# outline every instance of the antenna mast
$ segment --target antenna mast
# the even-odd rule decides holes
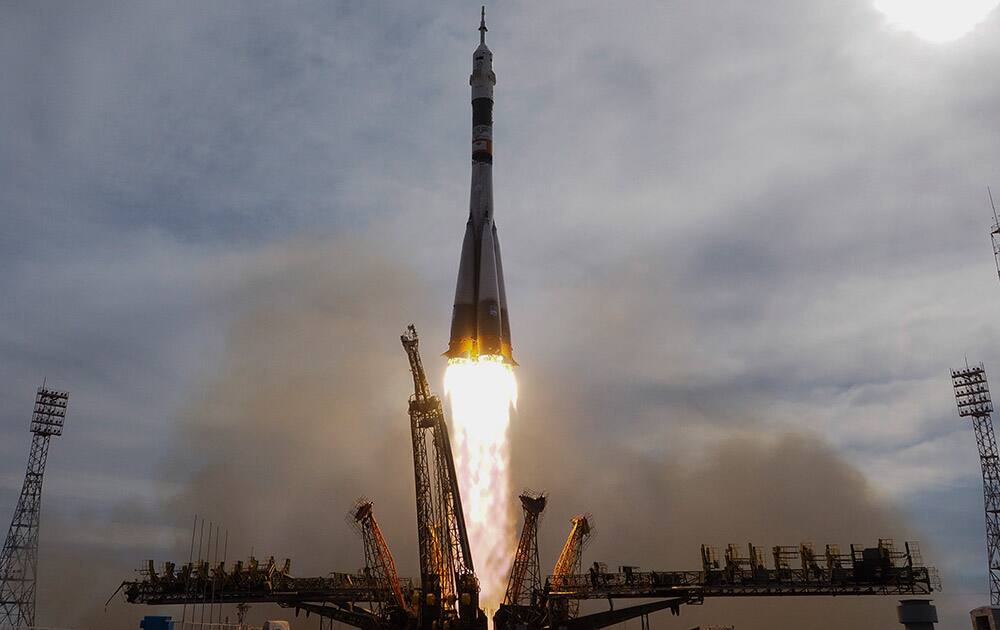
[[[994,221],[991,227],[991,238],[993,247],[995,263],[999,279],[1000,277],[1000,221],[990,187],[986,187],[994,218]]]

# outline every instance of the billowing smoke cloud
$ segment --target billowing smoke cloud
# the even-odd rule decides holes
[[[205,382],[186,410],[172,452],[172,477],[187,479],[177,494],[165,502],[160,518],[175,528],[167,554],[186,559],[191,518],[195,512],[229,530],[229,559],[249,555],[291,557],[294,574],[304,575],[357,569],[362,563],[361,542],[343,518],[357,496],[369,496],[403,575],[417,575],[411,459],[405,408],[411,385],[397,335],[411,319],[418,324],[442,319],[424,297],[420,281],[386,255],[376,255],[365,243],[304,241],[269,251],[245,264],[227,298],[238,306],[218,371]],[[797,434],[761,435],[752,412],[743,420],[714,418],[714,405],[703,405],[700,416],[689,404],[659,403],[663,424],[640,449],[644,429],[631,419],[652,404],[593,386],[610,375],[583,369],[569,356],[525,366],[520,378],[526,392],[512,430],[515,485],[549,491],[551,500],[541,531],[543,565],[551,568],[572,513],[592,512],[598,530],[584,560],[662,569],[693,569],[699,567],[698,545],[737,543],[777,544],[874,542],[878,536],[904,536],[906,532],[889,508],[871,492],[862,473],[843,462],[816,438]],[[894,622],[893,599],[711,602],[673,621],[666,612],[654,618],[656,627],[688,627],[700,623],[736,623],[741,630],[781,627],[842,628],[883,628]],[[89,628],[103,622],[126,627],[147,610],[116,603],[110,611],[73,619],[77,603],[98,598],[89,592],[65,607],[65,619]],[[435,359],[443,330],[426,326],[422,351],[438,392],[441,364]],[[116,578],[105,561],[101,577],[106,593],[149,552],[132,547]],[[99,558],[80,552],[59,557],[58,565],[94,567]],[[681,441],[701,423],[704,439],[690,443],[653,443],[675,432]],[[64,583],[67,591],[80,593],[90,585],[71,568]],[[616,313],[617,318],[639,322],[645,309]],[[256,607],[256,615],[291,613]],[[316,627],[316,621],[298,621],[297,627]]]
[[[902,536],[898,523],[841,456],[937,537],[943,553],[925,555],[946,568],[941,618],[965,625],[968,609],[986,600],[979,471],[967,425],[955,422],[947,368],[968,357],[1000,365],[995,276],[983,232],[990,220],[983,188],[996,178],[997,82],[983,81],[997,55],[999,12],[963,41],[935,48],[888,29],[870,0],[638,4],[627,12],[610,3],[535,3],[487,10],[497,64],[497,203],[520,371],[520,413],[511,429],[518,484],[552,492],[542,538],[549,564],[572,511],[591,511],[599,530],[587,559],[667,567],[696,567],[698,543],[868,542],[876,535]],[[357,493],[372,496],[403,573],[414,575],[411,479],[405,433],[406,371],[395,335],[411,319],[420,327],[436,387],[467,189],[468,72],[479,8],[456,2],[430,8],[305,0],[290,6],[265,3],[4,3],[0,46],[11,80],[0,83],[0,205],[3,209],[0,324],[0,452],[7,460],[0,503],[12,510],[23,465],[26,407],[16,406],[44,375],[73,393],[67,434],[54,445],[46,485],[39,615],[45,625],[132,627],[141,610],[118,604],[102,617],[99,603],[144,558],[186,558],[193,513],[229,528],[231,555],[292,554],[297,573],[357,567],[361,548],[341,518]],[[820,601],[802,624],[797,601],[747,602],[767,617],[724,615],[716,602],[703,607],[706,621],[779,626],[847,625],[845,611],[869,605],[891,626],[891,602]],[[344,234],[358,228],[378,236],[358,243],[299,243],[246,255],[305,231]],[[85,487],[52,492],[92,474]]]
[[[400,568],[407,576],[416,570],[409,536],[413,530],[412,481],[406,402],[411,383],[398,336],[411,316],[419,324],[426,310],[416,281],[403,266],[375,253],[369,242],[301,240],[240,261],[235,280],[226,266],[213,270],[207,282],[220,284],[220,298],[238,311],[229,329],[223,358],[205,356],[206,364],[219,364],[218,371],[202,382],[180,419],[176,442],[163,446],[170,451],[168,477],[183,480],[179,492],[159,497],[162,503],[152,516],[133,506],[122,506],[122,518],[134,531],[158,522],[172,528],[165,537],[143,536],[145,547],[120,540],[112,546],[69,544],[45,553],[48,600],[42,603],[48,621],[88,628],[109,624],[127,628],[149,610],[115,603],[106,614],[97,605],[146,558],[187,560],[193,514],[229,530],[229,560],[248,556],[292,558],[295,574],[322,574],[331,570],[355,571],[364,563],[360,541],[344,519],[355,498],[364,494],[374,499],[383,530],[399,557]],[[65,533],[75,528],[60,522],[51,527]],[[424,355],[434,357],[436,349],[428,344]],[[117,527],[94,531],[117,535]],[[203,544],[207,556],[207,532]]]
[[[576,438],[567,430],[546,431],[530,429],[531,437],[516,441],[519,461],[543,458],[551,463],[543,468],[515,465],[514,469],[535,468],[536,477],[523,479],[524,485],[551,491],[548,513],[540,534],[543,564],[550,571],[569,526],[569,519],[574,513],[592,512],[595,535],[585,554],[585,562],[604,561],[612,568],[625,564],[665,570],[690,570],[700,568],[699,545],[708,544],[723,549],[730,542],[746,548],[747,541],[765,547],[813,542],[821,549],[824,543],[875,543],[878,537],[906,536],[907,530],[868,485],[863,476],[814,437],[792,434],[758,437],[745,434],[702,447],[678,461],[670,457],[653,457]],[[682,609],[682,621],[667,625],[668,613],[661,613],[655,626],[689,628],[697,624],[734,624],[739,628],[886,628],[895,623],[893,599],[810,598],[806,601],[785,598],[770,600],[708,600],[704,606]]]
[[[327,571],[335,564],[352,571],[361,561],[360,543],[343,519],[357,495],[372,497],[387,536],[394,541],[413,528],[401,522],[411,508],[412,465],[407,455],[409,442],[406,403],[411,384],[406,360],[398,338],[411,316],[418,325],[426,312],[417,281],[405,268],[365,245],[338,241],[331,243],[297,243],[266,255],[250,269],[235,296],[243,310],[233,323],[219,373],[208,381],[184,417],[176,462],[194,471],[191,482],[170,505],[171,512],[182,514],[200,513],[230,528],[237,553],[247,553],[251,544],[260,552],[296,558],[296,573]],[[424,354],[433,358],[437,348],[425,342]]]

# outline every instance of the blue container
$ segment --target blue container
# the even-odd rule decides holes
[[[174,622],[170,616],[145,616],[140,622],[139,628],[142,630],[174,630]]]

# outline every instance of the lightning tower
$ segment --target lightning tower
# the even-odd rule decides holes
[[[27,468],[22,488],[0,558],[0,627],[29,628],[34,626],[38,546],[42,485],[50,438],[61,435],[68,402],[68,393],[48,389],[43,385],[37,392],[30,429],[33,434]]]
[[[1000,217],[997,212],[990,188],[988,186],[987,190],[989,199],[993,213],[994,221],[991,227],[991,237],[993,248],[995,263],[999,279],[1000,277]]]
[[[1000,608],[1000,459],[991,418],[993,408],[984,367],[981,362],[979,365],[951,371],[959,417],[971,417],[980,456],[983,481],[987,550],[991,605]]]

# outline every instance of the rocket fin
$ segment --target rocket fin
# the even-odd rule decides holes
[[[503,270],[500,243],[495,222],[493,228],[494,253],[497,269],[497,277],[499,292],[499,299],[501,322],[501,352],[506,362],[516,367],[517,365],[512,356],[512,346],[507,303]]]

